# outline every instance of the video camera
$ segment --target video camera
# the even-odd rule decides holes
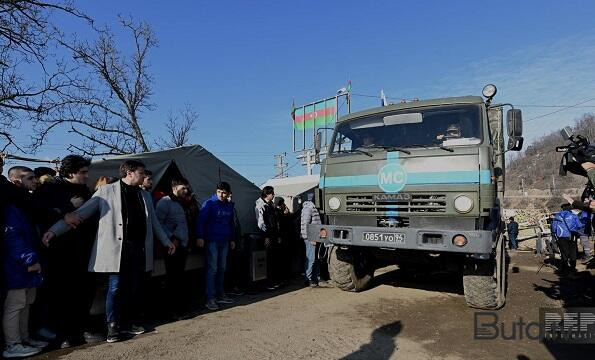
[[[574,135],[572,130],[569,126],[559,131],[564,139],[570,141],[570,143],[566,145],[556,147],[556,151],[564,153],[561,160],[560,169],[560,175],[566,176],[568,172],[578,175],[587,177],[586,170],[580,165],[586,162],[595,162],[595,145],[590,144],[589,140],[585,137],[581,135]]]

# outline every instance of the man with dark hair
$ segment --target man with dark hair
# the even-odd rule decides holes
[[[87,268],[96,229],[95,224],[87,222],[76,229],[57,238],[47,250],[47,282],[40,290],[42,298],[47,296],[49,305],[48,314],[52,317],[49,325],[55,328],[60,347],[65,348],[87,342],[101,341],[102,337],[89,331],[82,332],[90,324],[89,313],[96,288],[95,278],[87,272]],[[60,176],[56,177],[53,182],[43,184],[36,195],[37,202],[52,210],[47,217],[40,222],[44,231],[67,214],[77,209],[90,199],[92,194],[87,185],[89,167],[91,163],[89,159],[79,155],[69,155],[63,158],[59,171]]]
[[[514,220],[514,217],[510,217],[507,226],[507,230],[509,238],[509,246],[511,250],[518,250],[517,239],[519,231],[518,223]]]
[[[235,228],[234,219],[234,204],[228,200],[231,189],[230,185],[226,182],[221,182],[217,185],[216,194],[204,203],[199,215],[197,226],[197,246],[200,247],[206,246],[207,260],[207,277],[206,284],[207,300],[206,307],[210,310],[216,310],[219,308],[218,304],[226,304],[233,303],[233,300],[227,296],[224,291],[224,278],[227,256],[229,248],[235,249],[234,235]]]
[[[35,175],[38,179],[42,177],[43,176],[48,175],[53,177],[57,174],[55,170],[51,168],[47,167],[38,167],[34,169],[34,173]]]
[[[142,189],[150,193],[153,187],[153,175],[152,171],[148,170],[145,170],[145,177],[141,186]]]
[[[577,247],[574,239],[575,235],[581,231],[582,225],[579,218],[571,210],[571,204],[563,204],[561,207],[562,211],[556,213],[551,226],[552,234],[557,240],[558,246],[560,250],[561,258],[561,265],[558,271],[562,274],[565,274],[569,271],[576,272]]]
[[[273,201],[275,195],[273,186],[265,186],[262,190],[260,198],[256,200],[255,209],[258,226],[264,239],[264,243],[267,251],[267,275],[269,283],[268,290],[274,290],[280,287],[281,280],[278,265],[278,260],[280,257],[279,247],[281,242],[279,227],[279,223]]]
[[[183,277],[188,250],[189,232],[189,228],[183,201],[188,195],[189,191],[189,184],[187,180],[183,178],[177,178],[172,180],[171,185],[171,191],[170,195],[164,197],[159,200],[156,207],[156,214],[163,229],[167,235],[172,241],[177,249],[176,253],[165,258],[166,274],[168,290],[171,302],[176,304],[175,308],[172,308],[174,318],[182,317],[188,306],[188,301],[184,296],[183,281]]]
[[[50,241],[68,232],[71,226],[79,226],[82,221],[98,213],[99,217],[99,229],[93,246],[88,268],[89,271],[109,274],[108,294],[106,300],[106,315],[108,327],[108,343],[120,340],[120,323],[123,327],[123,332],[130,334],[142,334],[145,330],[139,324],[139,310],[144,302],[139,296],[144,276],[153,269],[153,250],[154,236],[167,248],[170,255],[175,252],[175,247],[163,230],[154,212],[150,195],[140,188],[144,178],[144,164],[138,161],[127,160],[120,167],[121,181],[100,187],[93,197],[71,215],[53,225],[43,237],[44,244],[49,245]]]

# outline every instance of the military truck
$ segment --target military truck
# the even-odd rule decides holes
[[[326,157],[321,165],[320,186],[316,199],[316,204],[324,218],[322,225],[309,225],[308,237],[329,246],[329,273],[336,286],[347,291],[360,291],[369,287],[376,269],[389,263],[396,264],[405,271],[417,271],[422,267],[442,267],[462,276],[465,299],[470,307],[485,309],[498,309],[504,305],[506,294],[506,253],[503,234],[502,205],[505,181],[505,151],[519,151],[523,145],[521,111],[508,104],[491,104],[497,88],[490,84],[483,88],[482,96],[467,96],[398,103],[349,114],[338,119]],[[504,107],[511,107],[507,112],[508,143],[505,149],[503,114]],[[315,151],[320,152],[320,135],[315,140]]]

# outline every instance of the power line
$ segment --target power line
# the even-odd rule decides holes
[[[584,101],[579,102],[573,105],[564,107],[554,111],[544,114],[534,117],[528,120],[524,121],[524,123],[530,122],[534,120],[548,116],[565,110],[576,107],[585,103],[595,100],[595,98],[591,98]]]

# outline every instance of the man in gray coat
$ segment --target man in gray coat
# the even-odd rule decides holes
[[[319,266],[316,251],[317,241],[308,241],[307,224],[321,224],[321,221],[319,213],[313,202],[313,194],[308,194],[308,200],[303,203],[303,208],[301,214],[301,236],[305,244],[306,252],[305,275],[305,281],[308,286],[313,287],[319,287],[319,282],[318,276],[319,274]]]
[[[144,180],[144,164],[134,160],[126,160],[120,167],[120,181],[102,187],[82,206],[53,225],[43,236],[43,242],[47,246],[52,239],[67,232],[95,214],[99,214],[99,225],[88,267],[89,272],[109,273],[109,283],[106,301],[106,314],[108,326],[108,343],[120,340],[120,322],[123,326],[123,332],[130,334],[139,334],[144,332],[144,328],[138,325],[138,310],[141,306],[140,291],[145,273],[153,269],[153,239],[154,235],[167,249],[170,255],[175,252],[175,247],[161,227],[154,211],[150,194],[138,187]]]

